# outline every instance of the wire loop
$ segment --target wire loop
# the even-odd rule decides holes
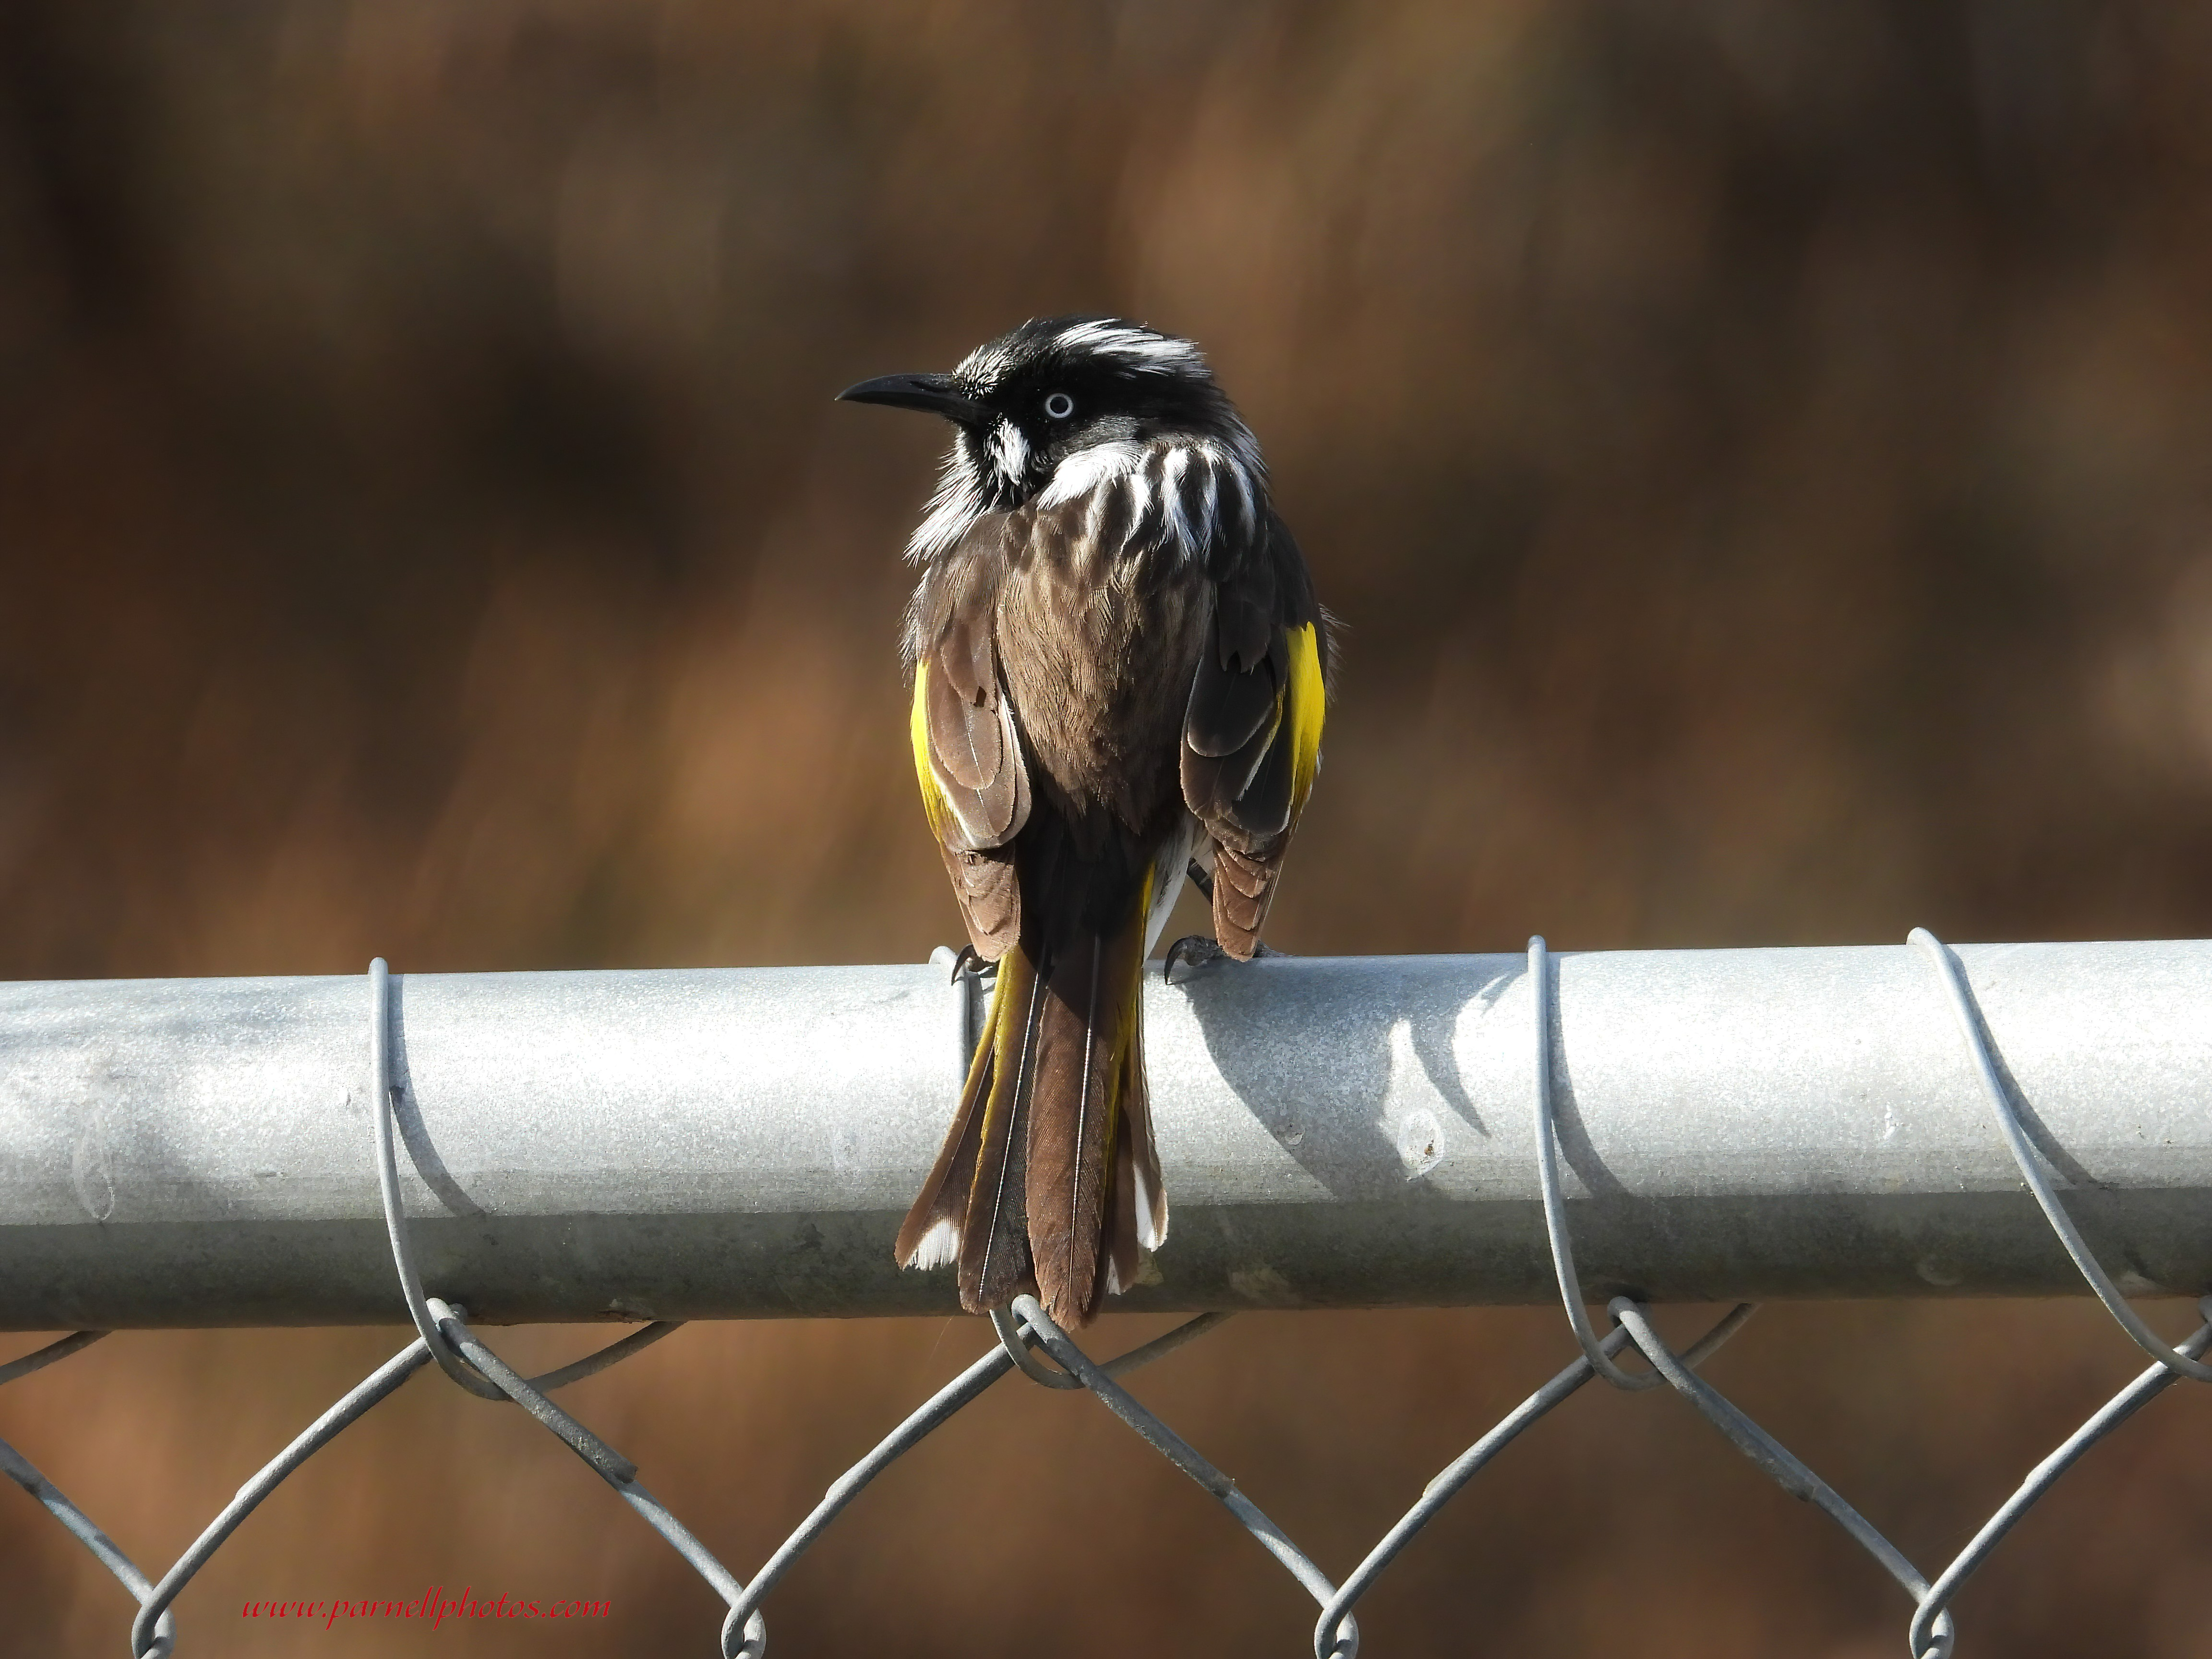
[[[1081,1380],[1065,1370],[1045,1366],[1030,1350],[1030,1343],[1037,1340],[1018,1323],[1010,1309],[992,1309],[988,1316],[1005,1353],[1023,1375],[1039,1385],[1057,1390],[1080,1389],[1083,1386]]]
[[[1534,1121],[1538,1167],[1547,1237],[1560,1296],[1571,1328],[1592,1370],[1614,1388],[1632,1393],[1650,1389],[1665,1380],[1656,1370],[1631,1372],[1617,1366],[1610,1357],[1622,1344],[1600,1340],[1589,1319],[1565,1215],[1558,1164],[1558,1143],[1553,1099],[1553,1033],[1556,1022],[1552,968],[1546,940],[1539,934],[1529,939],[1527,972],[1532,992],[1534,1034]],[[1698,1345],[1696,1363],[1727,1340],[1756,1310],[1757,1304],[1744,1303],[1722,1321]]]
[[[1979,1080],[2016,1164],[2055,1233],[2095,1295],[2133,1341],[2164,1367],[2197,1382],[2212,1382],[2212,1367],[2166,1344],[2133,1310],[2097,1261],[2043,1172],[1996,1062],[1993,1044],[1962,965],[1955,953],[1926,928],[1914,928],[1908,941],[1936,967],[1954,1015],[1968,1044]]]
[[[404,1299],[427,1352],[453,1382],[482,1399],[501,1400],[507,1396],[491,1382],[470,1370],[449,1346],[429,1308],[413,1256],[397,1169],[394,1137],[397,1107],[392,1078],[391,984],[387,963],[381,957],[373,959],[368,970],[371,1006],[372,1115],[380,1189],[390,1244]]]

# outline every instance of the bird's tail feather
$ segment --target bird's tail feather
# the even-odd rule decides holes
[[[895,1245],[895,1258],[902,1267],[927,1269],[953,1265],[959,1259],[962,1230],[969,1203],[981,1145],[981,1109],[990,1095],[997,1070],[997,1034],[1004,1008],[1004,993],[1020,953],[1015,950],[1001,969],[951,1127],[938,1158],[902,1228]]]
[[[982,1090],[975,1171],[961,1228],[957,1276],[963,1304],[970,1312],[1007,1304],[1014,1296],[1036,1287],[1028,1242],[1028,1138],[1024,1128],[1034,1094],[1037,1034],[1048,996],[1046,981],[1018,945],[1002,957],[984,1042],[991,1050],[990,1075]]]
[[[1115,1206],[1117,1148],[1127,1130],[1130,1076],[1141,1073],[1138,1019],[1149,894],[1145,892],[1111,933],[1078,933],[1053,966],[1036,1039],[1036,1086],[1028,1119],[1030,1236],[1041,1297],[1048,1311],[1064,1322],[1087,1323],[1114,1269],[1110,1213]]]
[[[1140,1041],[1139,1011],[1148,893],[1110,933],[1077,932],[1039,972],[1024,942],[1003,957],[981,1039],[945,1145],[898,1237],[896,1254],[904,1266],[958,1265],[962,1302],[971,1312],[1003,1305],[1022,1291],[1036,1289],[1048,1312],[1064,1325],[1086,1324],[1105,1293],[1129,1288],[1137,1273],[1139,1246],[1153,1247],[1164,1233],[1165,1208],[1151,1132]]]

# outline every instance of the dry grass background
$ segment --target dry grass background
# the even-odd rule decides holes
[[[2212,933],[2212,19],[2156,0],[1507,0],[1265,4],[434,0],[20,0],[0,15],[0,964],[9,977],[453,969],[916,959],[954,927],[912,799],[891,637],[906,577],[894,556],[933,467],[920,424],[827,402],[862,374],[935,366],[1031,313],[1112,308],[1198,336],[1261,432],[1325,594],[1353,625],[1328,767],[1273,931],[1302,952],[1607,947],[1898,939],[1916,921],[1962,939]],[[182,1602],[191,1653],[709,1653],[711,1597],[541,1431],[428,1378],[411,1384],[272,1499]],[[1298,1653],[1310,1613],[1249,1541],[1091,1404],[1007,1385],[883,1480],[771,1602],[780,1653]],[[1361,1610],[1374,1655],[1870,1656],[1901,1650],[1903,1598],[1670,1400],[1592,1391],[1474,1486]],[[2131,1349],[2080,1304],[1775,1308],[1713,1373],[1924,1562],[1942,1559],[2031,1462],[2134,1369]],[[1451,1454],[1571,1352],[1553,1312],[1256,1316],[1150,1375],[1143,1391],[1338,1571]],[[980,1347],[972,1324],[702,1325],[575,1393],[576,1405],[741,1571],[894,1417]],[[399,1340],[398,1332],[129,1334],[0,1395],[0,1426],[148,1564],[168,1560],[248,1470]],[[1966,1656],[2206,1656],[2208,1402],[2179,1390],[2075,1474],[1964,1598]],[[95,1656],[123,1647],[123,1599],[21,1495],[0,1504],[0,1652]],[[413,1594],[426,1583],[613,1598],[604,1627],[272,1632],[235,1619],[246,1597]],[[517,1333],[526,1358],[580,1351],[583,1332]]]

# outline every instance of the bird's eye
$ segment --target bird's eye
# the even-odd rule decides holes
[[[1066,420],[1074,412],[1074,401],[1066,392],[1054,392],[1047,396],[1043,402],[1043,410],[1047,416],[1054,420]]]

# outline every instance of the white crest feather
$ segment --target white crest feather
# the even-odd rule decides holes
[[[1073,325],[1056,336],[1055,343],[1064,350],[1085,353],[1120,362],[1130,368],[1184,373],[1203,373],[1204,357],[1191,342],[1122,323],[1095,320]]]

